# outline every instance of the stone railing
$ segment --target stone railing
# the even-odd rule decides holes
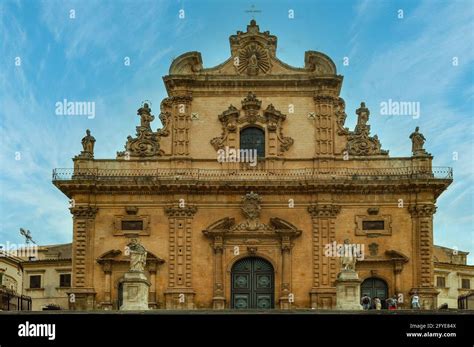
[[[240,170],[212,169],[102,169],[94,168],[68,169],[58,168],[53,170],[52,181],[87,180],[168,180],[229,181],[303,181],[326,180],[387,180],[410,179],[441,179],[452,180],[453,176],[452,167],[433,167],[431,171],[406,167],[400,168],[378,168],[356,169],[342,168],[314,169],[310,168],[304,169],[298,169],[260,170],[256,169]]]

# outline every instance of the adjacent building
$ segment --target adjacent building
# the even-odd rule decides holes
[[[11,253],[0,249],[0,311],[7,311],[28,310],[32,309],[31,299],[23,294],[23,272],[22,259]]]
[[[438,299],[438,307],[446,304],[448,308],[466,308],[460,307],[459,302],[460,297],[470,297],[474,292],[474,265],[467,265],[467,258],[468,252],[461,251],[445,247],[435,245],[433,254],[435,281],[435,286],[439,292]],[[472,301],[470,309],[474,308]]]
[[[69,308],[69,301],[67,292],[71,286],[71,273],[72,269],[71,258],[72,243],[68,244],[50,245],[38,247],[38,253],[37,257],[23,260],[22,264],[23,270],[23,283],[24,293],[28,296],[32,298],[32,310],[36,311],[47,310],[63,310]]]

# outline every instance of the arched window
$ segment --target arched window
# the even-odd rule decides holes
[[[261,158],[265,157],[265,135],[264,131],[259,128],[253,127],[249,127],[244,129],[240,133],[240,149],[244,149],[255,150],[257,151],[257,158]]]

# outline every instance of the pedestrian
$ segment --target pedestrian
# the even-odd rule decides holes
[[[387,305],[389,310],[396,310],[397,308],[397,298],[395,294],[392,298],[387,299]]]
[[[419,297],[417,293],[418,292],[414,292],[414,293],[412,297],[411,303],[412,309],[420,309]]]
[[[369,310],[370,308],[371,301],[370,297],[366,294],[365,293],[361,299],[361,303],[363,307],[364,310]]]
[[[381,310],[381,302],[380,298],[376,297],[374,299],[374,305],[376,310]]]
[[[387,309],[390,310],[394,309],[393,308],[393,304],[392,300],[393,301],[392,297],[388,297],[385,301]]]

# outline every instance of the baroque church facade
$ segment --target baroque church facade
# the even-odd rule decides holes
[[[126,245],[136,239],[147,251],[145,274],[150,285],[148,303],[150,308],[177,309],[305,308],[332,309],[336,307],[336,280],[341,267],[337,254],[331,254],[331,247],[349,242],[366,250],[355,266],[362,283],[362,293],[383,298],[395,295],[408,301],[410,294],[417,292],[424,308],[437,308],[437,293],[433,281],[433,216],[437,199],[452,181],[452,170],[432,167],[432,156],[423,149],[424,138],[418,130],[410,135],[414,150],[406,157],[390,157],[368,125],[370,112],[364,103],[356,110],[357,124],[354,130],[345,127],[345,102],[340,96],[343,79],[332,60],[322,52],[306,51],[303,67],[293,67],[276,58],[277,38],[266,31],[262,33],[253,19],[245,31],[230,36],[231,57],[216,67],[204,69],[200,52],[188,52],[174,59],[164,80],[168,96],[161,102],[159,116],[164,127],[154,130],[151,105],[145,103],[138,111],[136,134],[127,138],[124,151],[117,152],[116,159],[94,159],[95,138],[88,131],[82,142],[84,150],[73,159],[74,169],[54,169],[53,182],[72,202],[73,231],[71,308],[77,310],[118,309],[123,299],[122,279],[130,264]],[[257,157],[256,163],[217,160],[220,150],[255,150]]]

